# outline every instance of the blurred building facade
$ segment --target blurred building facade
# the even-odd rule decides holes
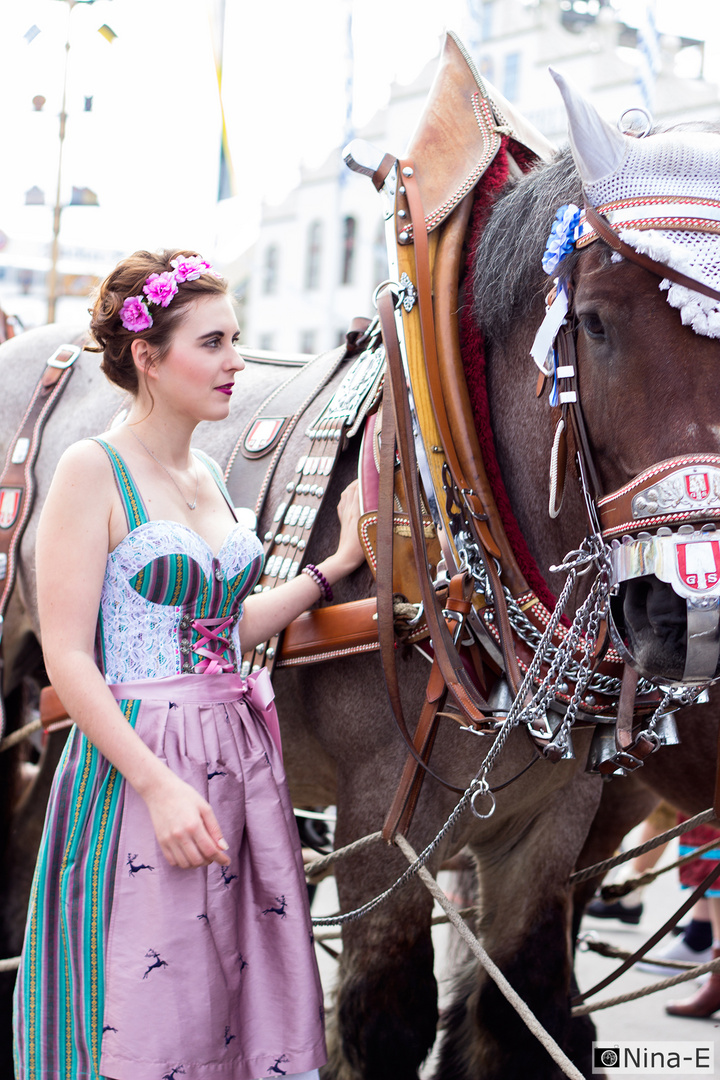
[[[546,69],[556,67],[579,87],[609,121],[615,122],[628,107],[648,107],[655,121],[720,120],[719,88],[703,78],[704,42],[668,36],[651,23],[637,27],[624,24],[611,0],[469,0],[466,23],[456,28],[480,73],[556,146],[566,141],[566,121],[559,94]],[[304,169],[300,184],[281,205],[264,207],[259,239],[254,248],[246,280],[237,287],[243,296],[244,340],[250,347],[285,352],[317,353],[340,343],[353,316],[373,314],[372,291],[387,275],[383,220],[384,202],[367,178],[350,172],[343,163],[339,146],[318,169]],[[410,86],[393,85],[388,105],[362,130],[350,133],[400,157],[420,116],[438,64],[434,59]]]

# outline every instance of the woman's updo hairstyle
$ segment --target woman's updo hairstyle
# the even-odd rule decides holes
[[[121,261],[102,283],[90,312],[91,316],[90,331],[97,345],[96,351],[103,351],[100,368],[110,380],[122,389],[134,395],[138,392],[138,375],[131,351],[132,341],[138,338],[146,340],[155,352],[154,362],[161,361],[169,349],[173,333],[189,305],[202,296],[227,295],[227,282],[212,272],[205,272],[192,280],[178,282],[177,291],[166,308],[158,304],[149,305],[153,326],[135,332],[128,329],[122,324],[120,312],[126,300],[133,297],[144,297],[143,287],[152,274],[173,273],[172,260],[201,257],[195,252],[186,250],[166,250],[154,253],[141,250]]]

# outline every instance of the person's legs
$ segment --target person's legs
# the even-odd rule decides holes
[[[666,1007],[666,1012],[671,1015],[699,1018],[706,1018],[710,1016],[720,1008],[720,971],[712,973],[707,982],[703,984],[695,994],[686,999],[669,1003]],[[720,959],[720,897],[711,897],[708,902],[714,940],[713,945],[713,958]]]
[[[642,915],[644,885],[623,896],[607,903],[599,896],[594,897],[586,907],[586,913],[597,918],[614,918],[628,924],[638,924]],[[667,846],[663,844],[644,853],[627,863],[623,864],[614,883],[621,884],[628,879],[638,877],[654,867]],[[672,811],[673,819],[669,827],[663,820],[658,820],[657,811],[644,820],[639,829],[637,846],[644,844],[674,824],[674,811]]]

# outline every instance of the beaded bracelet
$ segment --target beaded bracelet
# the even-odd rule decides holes
[[[300,571],[309,576],[319,588],[324,599],[328,602],[333,601],[333,592],[329,583],[325,577],[314,564],[308,564]]]

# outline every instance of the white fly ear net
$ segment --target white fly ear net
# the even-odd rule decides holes
[[[711,200],[720,207],[720,133],[693,131],[676,131],[627,140],[627,151],[619,168],[612,174],[585,184],[585,196],[593,206],[600,209],[621,200],[637,199],[639,203],[657,197],[693,201],[687,212],[690,218],[703,217],[702,200]],[[720,212],[717,208],[712,212],[719,217],[715,225],[717,232],[686,229],[628,228],[616,226],[621,239],[638,251],[720,291]],[[696,333],[720,339],[720,302],[664,279],[659,287],[667,292],[668,302],[680,311],[683,324],[691,326]],[[638,217],[643,217],[639,206]]]

